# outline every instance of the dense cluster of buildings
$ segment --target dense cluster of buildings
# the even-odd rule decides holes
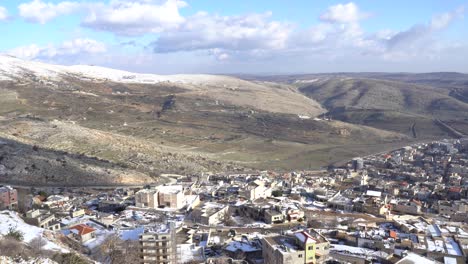
[[[0,187],[0,209],[21,210],[25,222],[56,232],[88,249],[91,254],[109,235],[116,234],[123,240],[138,241],[140,263],[292,263],[412,263],[466,263],[468,254],[468,139],[416,144],[386,153],[354,159],[342,167],[319,171],[278,172],[264,171],[248,173],[228,173],[174,176],[174,184],[136,188],[119,188],[112,190],[50,188],[39,193],[35,190],[21,199],[24,208],[18,208],[18,194],[13,187]]]

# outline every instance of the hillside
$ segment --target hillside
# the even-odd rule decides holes
[[[344,107],[354,109],[370,109],[387,110],[442,117],[443,116],[459,117],[468,111],[468,104],[449,96],[447,91],[431,87],[384,80],[344,78],[318,81],[306,86],[299,88],[303,93],[314,98],[320,102],[328,109],[333,109]]]
[[[181,75],[165,76],[136,74],[92,66],[61,66],[25,61],[3,55],[0,59],[0,75],[3,79],[0,83],[0,140],[6,142],[0,148],[3,158],[0,163],[3,168],[0,182],[12,182],[48,185],[114,185],[143,184],[167,180],[159,176],[164,173],[195,174],[203,172],[238,171],[253,169],[278,169],[283,170],[316,168],[356,156],[370,153],[384,147],[399,146],[411,140],[407,135],[339,121],[327,121],[313,118],[326,112],[319,103],[302,93],[294,85],[278,83],[245,81],[233,77],[202,75]]]

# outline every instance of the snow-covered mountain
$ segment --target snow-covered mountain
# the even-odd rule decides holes
[[[201,74],[193,75],[188,74],[170,75],[142,74],[102,67],[97,66],[83,65],[66,66],[49,64],[35,61],[30,61],[21,59],[8,55],[4,55],[0,54],[0,80],[14,80],[19,78],[34,77],[50,80],[60,80],[62,77],[69,76],[90,80],[101,81],[110,81],[128,83],[158,83],[162,82],[189,83],[199,84],[204,83],[216,83],[228,79],[235,80],[235,78],[226,76],[208,75]]]

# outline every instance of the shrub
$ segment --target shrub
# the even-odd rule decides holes
[[[72,253],[58,253],[53,256],[53,260],[60,264],[88,264],[88,261],[76,254]]]
[[[0,255],[5,256],[11,257],[15,257],[20,256],[23,251],[23,245],[17,240],[11,237],[6,237],[6,236],[2,239],[0,239]]]
[[[283,195],[283,192],[280,190],[274,190],[273,192],[272,190],[272,194],[274,197],[278,197]]]
[[[24,233],[23,232],[16,229],[17,228],[10,227],[8,233],[4,236],[8,238],[12,238],[18,241],[23,241],[24,237]]]

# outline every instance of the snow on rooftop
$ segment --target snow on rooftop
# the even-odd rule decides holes
[[[238,250],[240,250],[244,252],[248,252],[261,251],[261,246],[252,241],[248,242],[244,241],[232,241],[227,245],[225,249],[228,251],[235,252]]]
[[[179,261],[182,263],[187,263],[191,261],[202,261],[204,260],[203,255],[203,248],[201,247],[197,247],[192,244],[181,244],[177,246],[181,247],[180,248],[180,257]]]
[[[379,191],[367,190],[366,195],[368,196],[377,197],[381,197],[381,192]]]
[[[357,254],[369,255],[375,252],[375,251],[369,249],[357,247],[349,246],[344,245],[332,244],[330,250],[331,251],[336,251],[344,253]]]
[[[454,239],[450,237],[446,237],[445,240],[445,244],[447,249],[447,253],[451,255],[462,256],[462,251],[458,244]]]
[[[396,264],[403,263],[437,263],[425,257],[419,255],[415,253],[409,252],[408,252],[407,256],[397,262],[396,263]]]
[[[120,236],[121,239],[124,240],[131,240],[135,241],[139,239],[139,235],[143,233],[144,233],[145,230],[144,227],[140,227],[132,229],[128,230],[125,230],[121,231]]]

